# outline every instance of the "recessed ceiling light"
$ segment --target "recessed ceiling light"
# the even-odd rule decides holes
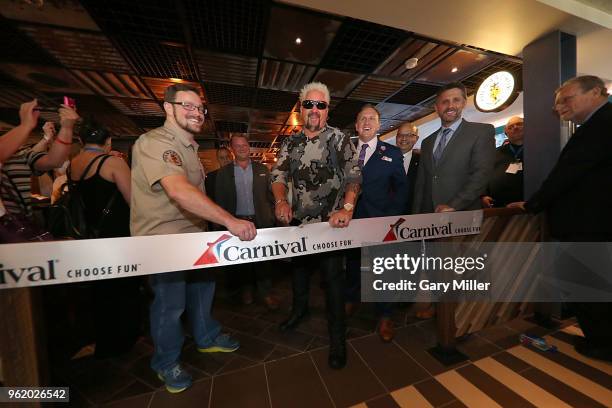
[[[453,67],[451,70],[452,73],[454,73],[458,71],[458,68],[457,67]]]
[[[302,43],[302,39],[299,37],[298,36],[295,40],[295,42],[298,46],[299,45]]]
[[[414,57],[406,60],[404,64],[406,69],[411,69],[415,68],[418,64],[418,58]]]

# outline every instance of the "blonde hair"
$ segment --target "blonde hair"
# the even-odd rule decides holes
[[[328,87],[324,84],[320,82],[312,82],[305,85],[300,92],[299,98],[300,102],[305,100],[307,94],[311,91],[318,91],[324,94],[325,101],[329,103],[330,101],[330,95]]]

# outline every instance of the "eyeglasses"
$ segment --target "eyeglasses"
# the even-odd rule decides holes
[[[316,106],[318,110],[323,110],[327,108],[328,107],[328,103],[324,101],[310,100],[304,100],[301,105],[306,109],[311,109],[315,106]]]
[[[398,138],[403,137],[417,137],[419,136],[415,133],[399,133],[395,136]]]
[[[166,102],[175,105],[181,105],[186,111],[190,111],[191,112],[197,109],[199,113],[201,113],[205,115],[207,114],[207,108],[204,106],[199,106],[191,103],[185,102],[170,102],[168,101]]]

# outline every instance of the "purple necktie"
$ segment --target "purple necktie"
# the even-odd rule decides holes
[[[365,160],[366,153],[366,149],[370,146],[367,144],[363,144],[360,151],[358,160],[358,164],[360,168],[363,168]]]

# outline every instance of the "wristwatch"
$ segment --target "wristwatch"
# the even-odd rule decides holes
[[[354,205],[350,203],[345,203],[343,206],[343,208],[347,211],[352,211],[354,209]]]

